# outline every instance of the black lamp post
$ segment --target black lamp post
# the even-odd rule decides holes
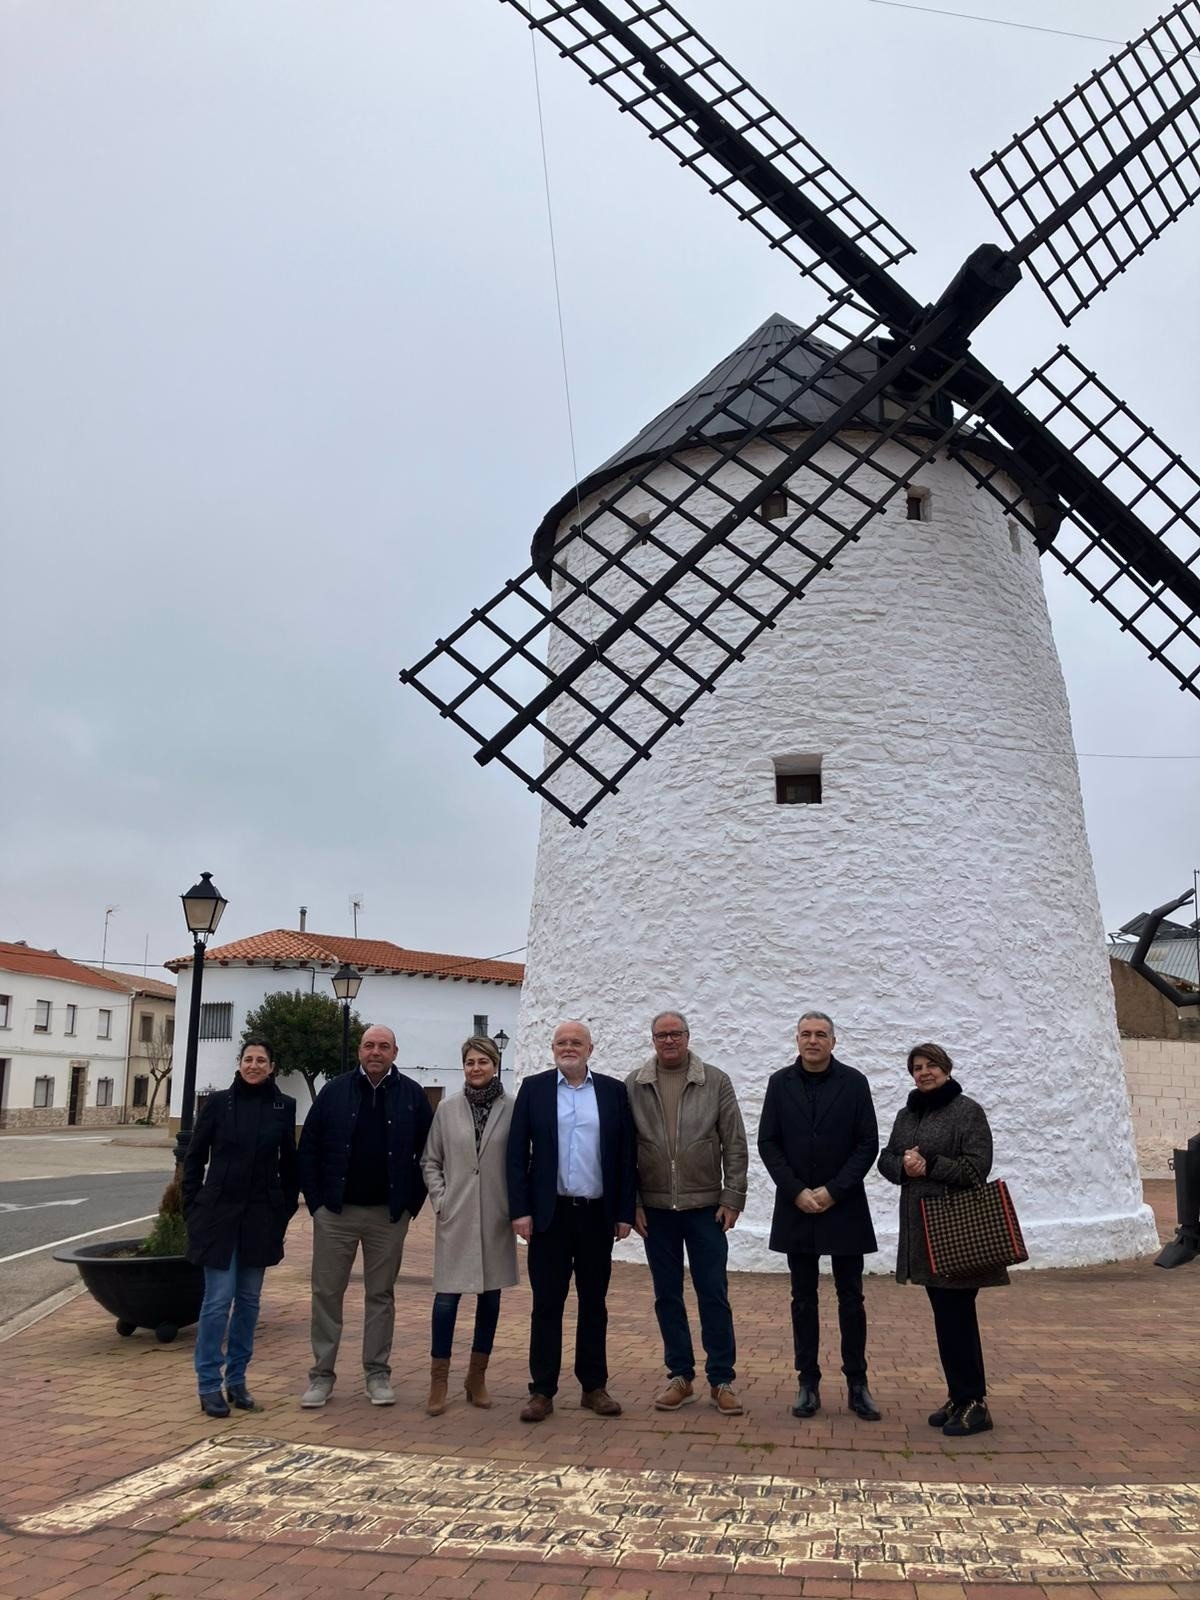
[[[499,1029],[493,1037],[493,1042],[496,1046],[498,1053],[502,1057],[509,1041],[509,1036],[505,1033],[503,1029]]]
[[[211,880],[211,873],[203,872],[199,882],[181,897],[186,923],[193,936],[193,963],[180,1124],[175,1147],[176,1166],[181,1168],[190,1140],[194,1117],[195,1088],[203,970],[207,938],[216,930],[227,903]]]
[[[362,975],[348,963],[344,962],[331,979],[335,995],[342,1006],[342,1070],[343,1074],[349,1070],[350,1062],[350,1006],[357,995],[362,981]]]

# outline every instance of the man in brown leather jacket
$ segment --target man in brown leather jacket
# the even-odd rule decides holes
[[[684,1250],[696,1292],[711,1403],[724,1415],[741,1415],[743,1408],[733,1389],[736,1352],[727,1281],[728,1235],[745,1206],[748,1165],[747,1138],[732,1082],[726,1073],[702,1061],[690,1048],[689,1024],[679,1011],[665,1011],[650,1024],[654,1054],[625,1080],[636,1133],[638,1196],[635,1227],[644,1240],[656,1296],[655,1308],[663,1340],[668,1382],[655,1399],[656,1410],[672,1411],[694,1401],[695,1364],[691,1331],[683,1296]]]

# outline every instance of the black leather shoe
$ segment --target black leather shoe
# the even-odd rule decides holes
[[[227,1386],[225,1393],[228,1404],[240,1410],[256,1412],[262,1410],[244,1385]]]
[[[994,1425],[985,1401],[981,1400],[973,1400],[958,1408],[953,1416],[947,1421],[942,1430],[944,1435],[952,1437],[962,1437],[993,1429]]]
[[[933,1428],[941,1429],[954,1417],[959,1409],[958,1405],[948,1397],[939,1408],[930,1414],[927,1419],[928,1425]]]
[[[797,1418],[812,1418],[821,1408],[819,1385],[800,1382],[795,1401],[791,1408],[791,1414]]]
[[[227,1418],[230,1414],[230,1410],[221,1390],[199,1394],[199,1400],[202,1411],[207,1415],[214,1418]]]
[[[848,1406],[860,1419],[870,1421],[880,1421],[882,1415],[875,1403],[865,1382],[857,1382],[848,1384]]]

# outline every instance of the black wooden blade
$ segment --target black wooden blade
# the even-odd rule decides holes
[[[1031,483],[1043,503],[1036,513],[1027,500],[1014,501],[1010,484],[993,464],[971,453],[971,438],[964,434],[953,451],[1011,514],[1034,532],[1040,544],[1185,688],[1200,697],[1200,623],[1195,605],[1187,599],[1200,579],[1200,477],[1063,346],[1037,370],[1014,397],[1065,446],[1062,466],[1033,466],[1019,439],[1014,442],[1027,489]],[[1130,524],[1142,535],[1141,546],[1130,542]],[[988,436],[983,428],[973,436],[976,443]]]
[[[755,640],[863,530],[953,434],[956,424],[938,396],[964,358],[944,357],[936,380],[893,390],[891,379],[907,360],[880,343],[882,323],[845,299],[720,401],[671,449],[583,503],[577,523],[555,553],[548,598],[537,567],[527,569],[401,676],[476,740],[478,761],[499,760],[578,825],[714,686]],[[804,468],[805,500],[789,498],[787,485]]]
[[[657,139],[804,272],[833,295],[861,286],[870,269],[888,268],[914,249],[670,4],[642,0],[505,0]],[[818,217],[832,226],[818,234],[811,217],[781,216],[770,200],[793,190]],[[733,161],[721,158],[720,144],[739,142]]]
[[[1088,305],[1192,203],[1200,191],[1200,0],[1183,0],[972,174],[1014,245],[1014,258],[1027,264],[1065,323]]]

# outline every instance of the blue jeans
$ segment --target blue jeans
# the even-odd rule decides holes
[[[434,1297],[432,1317],[432,1339],[431,1356],[435,1359],[449,1358],[452,1353],[453,1339],[461,1295],[457,1293],[439,1292]],[[479,1292],[476,1298],[476,1309],[472,1347],[474,1353],[491,1355],[500,1311],[501,1290]]]
[[[235,1250],[227,1269],[204,1267],[205,1290],[195,1338],[194,1361],[200,1394],[216,1392],[222,1388],[222,1367],[225,1388],[244,1385],[248,1365],[253,1352],[253,1340],[259,1313],[261,1293],[266,1269],[262,1267],[239,1267]]]
[[[728,1237],[716,1219],[716,1206],[676,1211],[649,1207],[645,1209],[647,1224],[645,1248],[655,1291],[655,1310],[664,1344],[664,1358],[669,1375],[694,1379],[695,1365],[691,1332],[683,1296],[683,1274],[685,1249],[699,1308],[701,1337],[706,1356],[706,1375],[710,1386],[734,1381],[736,1346],[727,1282]]]

